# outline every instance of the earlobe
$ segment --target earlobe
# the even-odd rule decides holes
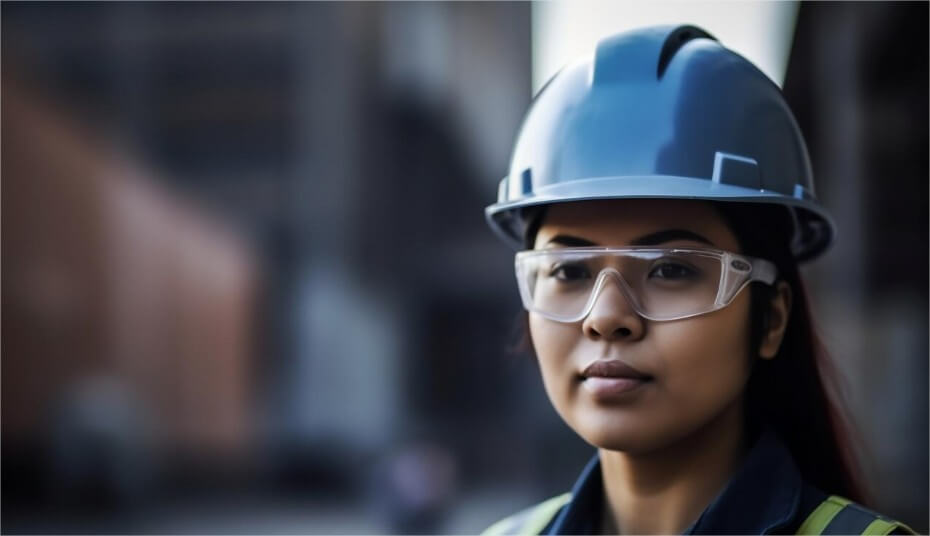
[[[773,359],[777,354],[787,328],[792,302],[792,294],[790,285],[783,281],[778,281],[776,285],[774,295],[769,305],[769,319],[766,331],[763,335],[759,351],[759,356],[764,359]]]

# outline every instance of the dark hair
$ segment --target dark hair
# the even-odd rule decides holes
[[[743,253],[775,262],[780,279],[791,287],[792,301],[788,324],[778,354],[772,359],[757,359],[757,350],[767,329],[769,306],[775,291],[774,287],[755,282],[751,287],[751,326],[750,345],[753,368],[746,390],[746,412],[750,431],[764,422],[773,427],[787,445],[806,480],[825,491],[844,496],[861,503],[867,500],[857,475],[852,426],[842,410],[843,387],[842,378],[819,338],[797,262],[790,250],[790,238],[793,225],[790,212],[781,206],[738,203],[718,203],[717,208],[736,236]]]
[[[771,300],[776,288],[755,282],[750,288],[751,298],[750,357],[753,367],[746,389],[747,431],[755,435],[763,425],[771,426],[785,442],[806,481],[831,494],[839,494],[861,504],[868,501],[857,475],[852,426],[840,408],[843,393],[841,377],[819,339],[797,263],[790,250],[790,238],[793,225],[790,213],[782,206],[740,203],[719,203],[715,205],[737,238],[743,254],[771,260],[778,268],[779,279],[791,286],[792,298],[789,320],[778,354],[772,359],[757,359],[757,352],[767,328]],[[525,215],[526,220],[525,246],[531,250],[545,215],[545,208],[538,208]],[[514,349],[533,352],[528,327],[528,314],[521,314],[521,337]]]

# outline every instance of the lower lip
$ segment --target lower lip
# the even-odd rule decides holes
[[[582,386],[597,399],[611,399],[629,393],[650,382],[650,379],[644,379],[613,377],[597,377],[594,376],[585,378],[582,382]]]

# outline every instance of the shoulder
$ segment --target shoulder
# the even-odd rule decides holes
[[[808,501],[807,507],[799,525],[794,532],[798,534],[808,534],[812,535],[831,534],[882,535],[893,534],[917,534],[911,528],[900,522],[877,513],[865,507],[840,496],[820,493],[814,501]]]
[[[495,523],[485,530],[482,535],[493,536],[507,534],[539,534],[546,528],[559,512],[571,499],[571,493],[564,493],[522,510]]]
[[[882,515],[840,496],[819,493],[808,496],[807,507],[803,509],[798,523],[785,532],[789,533],[815,535],[840,534],[875,535],[902,534],[917,534],[914,530],[903,523]],[[570,502],[572,497],[570,492],[551,498],[518,512],[495,523],[481,534],[493,536],[508,534],[540,534],[548,527],[564,506]],[[812,503],[809,499],[817,499]]]

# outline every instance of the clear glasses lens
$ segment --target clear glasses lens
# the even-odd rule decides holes
[[[616,253],[592,252],[565,250],[541,250],[522,252],[517,256],[516,269],[522,295],[527,308],[544,314],[554,319],[575,320],[584,315],[590,304],[605,285],[612,284],[620,285],[639,314],[655,320],[680,318],[710,311],[718,307],[718,294],[723,276],[723,256],[717,252],[695,250],[649,249]]]

